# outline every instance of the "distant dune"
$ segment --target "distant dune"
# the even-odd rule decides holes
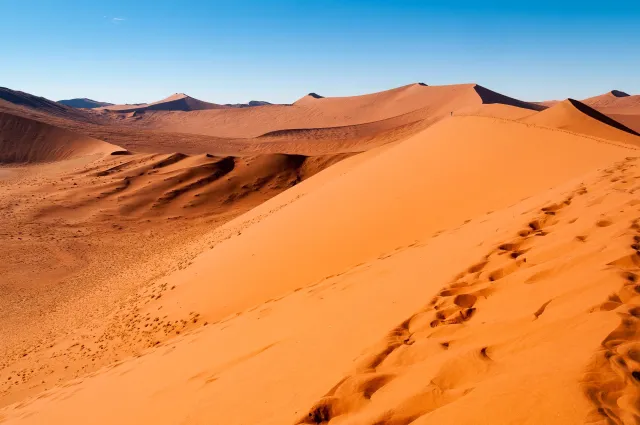
[[[82,108],[91,109],[101,107],[109,106],[113,106],[115,104],[105,102],[101,102],[86,98],[74,98],[76,99],[60,100],[57,102],[67,106],[78,108]]]
[[[231,104],[226,104],[223,106],[233,107],[237,107],[241,108],[248,107],[252,107],[270,105],[272,104],[270,102],[262,101],[258,101],[252,100],[247,103]]]
[[[124,113],[133,112],[156,111],[192,111],[223,108],[226,106],[206,102],[196,99],[182,93],[177,93],[167,98],[156,102],[146,104],[105,106],[99,109]]]
[[[640,137],[633,121],[640,117],[638,97],[615,91],[581,101],[525,102],[474,84],[433,86],[417,83],[369,94],[327,98],[312,92],[290,105],[216,105],[178,94],[156,103],[78,109],[10,89],[0,89],[0,420],[11,425],[141,424],[310,425],[491,425],[640,424],[640,203]]]
[[[632,96],[622,91],[617,90],[613,90],[604,94],[588,98],[581,101],[586,104],[595,108],[608,107],[615,106],[626,103],[629,103],[630,99],[624,99]]]
[[[333,128],[362,125],[413,114],[415,121],[419,120],[432,122],[461,109],[476,105],[502,103],[536,111],[544,108],[539,105],[521,101],[492,91],[475,84],[467,84],[444,86],[429,86],[419,83],[415,83],[393,89],[367,95],[340,97],[323,97],[314,93],[307,95],[290,105],[268,105],[258,108],[229,108],[187,112],[156,112],[145,114],[130,124],[137,127],[165,131],[176,131],[228,138],[250,138],[257,137],[276,131]]]
[[[0,163],[30,163],[58,161],[97,153],[106,154],[123,150],[119,147],[102,141],[78,134],[40,122],[0,112]]]
[[[49,100],[45,98],[32,95],[24,92],[12,90],[4,87],[0,87],[0,99],[11,103],[17,105],[44,111],[51,113],[64,113],[69,111],[69,107],[60,103]]]
[[[586,134],[607,139],[621,141],[635,144],[640,146],[640,135],[633,130],[577,100],[569,99],[555,105],[537,114],[524,118],[523,121],[527,123],[562,129],[578,133]]]

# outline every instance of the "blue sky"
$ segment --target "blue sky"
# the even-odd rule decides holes
[[[288,103],[311,91],[330,96],[351,95],[377,91],[419,81],[432,85],[475,82],[502,93],[529,101],[572,97],[579,99],[614,89],[640,94],[640,1],[616,1],[454,1],[355,1],[153,0],[0,0],[2,53],[0,64],[0,85],[54,99],[85,97],[117,103],[154,101],[180,91],[200,99],[220,103],[245,102],[252,99]]]

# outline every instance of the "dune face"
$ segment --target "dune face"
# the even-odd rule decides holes
[[[165,131],[177,131],[226,138],[255,138],[278,131],[293,130],[311,130],[359,126],[396,119],[405,123],[410,116],[414,122],[419,121],[432,123],[459,110],[485,104],[504,104],[536,111],[544,108],[539,105],[520,101],[489,90],[475,84],[468,84],[445,86],[429,86],[417,83],[385,91],[366,95],[345,97],[323,97],[314,93],[307,95],[290,105],[268,105],[258,108],[231,108],[188,112],[148,113],[131,124],[137,127]]]
[[[117,151],[123,151],[120,147],[106,143],[102,141],[74,133],[40,122],[0,112],[0,163],[28,163],[57,161],[94,154],[107,154]]]
[[[640,423],[638,407],[640,287],[639,136],[635,129],[606,108],[633,108],[634,97],[616,91],[580,102],[572,99],[552,104],[525,102],[474,84],[431,86],[418,83],[376,93],[345,97],[324,97],[312,92],[290,105],[216,105],[177,94],[157,103],[77,110],[23,93],[6,91],[0,105],[0,244],[0,422],[13,424],[279,424],[374,425]]]
[[[521,101],[492,91],[479,85],[475,85],[474,90],[481,99],[483,104],[501,104],[537,111],[546,109],[545,106],[534,103]]]
[[[334,163],[346,158],[348,154],[311,157],[300,155],[264,155],[244,157],[217,157],[209,154],[193,156],[177,153],[172,154],[131,155],[76,175],[81,181],[77,188],[68,188],[62,209],[74,209],[76,214],[85,215],[98,211],[104,216],[110,214],[127,217],[190,217],[229,216],[236,214],[238,210],[248,210],[281,192],[297,184]],[[51,207],[46,214],[51,215]]]
[[[582,102],[596,109],[637,132],[640,132],[640,95],[632,95],[616,90],[601,95],[586,99]]]
[[[542,126],[551,127],[613,140],[622,141],[634,144],[640,143],[639,134],[633,130],[590,107],[578,101],[572,99],[568,99],[537,114],[524,118],[523,122]]]
[[[53,113],[58,113],[66,111],[67,107],[56,102],[54,102],[44,98],[31,95],[23,92],[11,90],[0,86],[0,99],[18,105],[40,110],[47,111]]]
[[[622,103],[626,103],[630,100],[622,100],[630,95],[624,92],[617,90],[611,90],[613,91],[601,95],[585,99],[583,103],[593,107],[604,107],[613,106]]]
[[[101,107],[109,106],[113,106],[113,104],[105,102],[101,102],[90,99],[84,98],[75,98],[77,99],[60,100],[57,102],[64,105],[76,108],[82,108],[91,109]]]
[[[632,115],[640,115],[640,95],[630,95],[615,90],[609,93],[584,100],[583,103],[584,103],[609,115],[615,114]]]
[[[177,93],[163,100],[147,104],[131,105],[115,105],[102,107],[103,110],[115,111],[123,113],[153,111],[189,111],[224,108],[224,106],[206,102],[196,99],[182,93]]]

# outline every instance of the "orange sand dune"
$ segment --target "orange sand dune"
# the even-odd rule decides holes
[[[584,99],[582,102],[594,108],[599,109],[610,108],[621,109],[628,108],[640,108],[640,96],[632,96],[624,92],[616,90],[600,95]],[[637,109],[634,111],[638,113]]]
[[[299,183],[325,168],[349,156],[345,154],[321,156],[286,155],[282,154],[236,157],[231,156],[219,157],[208,154],[193,156],[177,153],[171,154],[131,155],[122,160],[113,160],[78,173],[68,182],[74,186],[68,187],[59,206],[40,210],[39,219],[46,220],[60,211],[85,217],[98,212],[101,216],[136,217],[169,217],[178,218],[234,215],[234,211],[248,209]]]
[[[52,126],[41,122],[20,117],[10,114],[0,112],[0,163],[25,163],[55,161],[94,154],[107,154],[123,150],[118,146],[114,145]]]
[[[548,108],[554,106],[562,101],[558,100],[548,100],[550,101],[533,102],[531,102]]]
[[[82,344],[52,344],[50,358],[73,356],[75,362],[110,351],[121,341],[144,341],[151,348],[134,358],[118,361],[94,375],[82,377],[0,410],[1,417],[10,424],[66,423],[245,424],[317,423],[370,425],[415,423],[560,424],[610,420],[632,424],[637,397],[631,371],[635,364],[637,254],[632,246],[637,233],[638,204],[634,197],[638,173],[635,146],[498,118],[462,116],[443,120],[403,142],[351,157],[290,189],[208,235],[210,249],[142,288],[140,296],[113,308],[113,326],[100,338],[79,327]],[[601,394],[605,388],[616,388],[615,395]]]
[[[640,134],[640,113],[636,114],[618,114],[612,113],[607,115],[609,116],[622,124]]]
[[[461,109],[455,113],[458,115],[462,115],[479,116],[501,118],[513,120],[517,120],[534,115],[537,111],[516,106],[497,103],[495,104],[486,104],[476,105],[466,108]]]
[[[421,84],[413,84],[394,89],[368,95],[345,97],[317,97],[308,95],[291,105],[268,105],[255,108],[234,108],[187,112],[159,112],[149,113],[128,122],[131,125],[165,131],[176,131],[230,138],[251,138],[282,130],[300,130],[350,126],[366,124],[411,114],[419,115],[419,119],[433,122],[462,108],[484,104],[500,103],[535,110],[545,109],[538,105],[520,101],[497,93],[475,84],[468,84],[444,86],[428,86]]]
[[[206,102],[193,98],[183,93],[177,93],[162,100],[146,104],[132,105],[113,105],[96,108],[98,110],[116,111],[122,113],[153,111],[189,111],[213,109],[225,108],[225,106]]]
[[[119,145],[131,150],[151,153],[180,151],[192,154],[212,152],[222,155],[283,153],[313,155],[363,151],[410,136],[454,112],[471,111],[479,115],[500,116],[511,118],[524,116],[526,111],[537,111],[544,107],[508,97],[474,84],[443,86],[427,86],[420,83],[368,95],[334,98],[315,98],[310,95],[293,105],[266,105],[248,108],[225,107],[221,109],[205,110],[197,105],[198,101],[180,93],[151,105],[115,106],[119,111],[108,111],[104,109],[84,110],[71,109],[73,113],[51,114],[45,109],[32,108],[6,102],[0,105],[0,109],[18,115],[39,120]],[[179,111],[170,111],[165,109],[183,109]],[[195,105],[185,107],[184,102]]]
[[[626,93],[615,90],[614,91],[587,99],[582,102],[596,109],[637,132],[640,132],[640,95],[629,95]]]
[[[548,109],[525,118],[521,121],[531,124],[561,129],[611,140],[621,141],[638,145],[640,144],[640,134],[609,117],[582,103],[572,99],[568,99]]]
[[[395,89],[361,96],[325,98],[307,95],[293,104],[311,108],[317,111],[329,111],[364,122],[369,121],[376,121],[404,114],[421,109],[429,109],[430,115],[443,115],[465,106],[497,103],[537,110],[544,109],[535,105],[505,96],[487,89],[476,84],[469,84],[445,86],[429,86],[422,84],[414,84]]]
[[[24,92],[12,90],[4,87],[0,87],[0,100],[14,104],[45,111],[52,113],[63,113],[70,112],[71,108],[65,105],[40,97],[35,96]]]
[[[0,159],[8,163],[0,167],[0,243],[3,247],[0,269],[0,421],[9,424],[304,424],[363,425],[640,423],[638,402],[640,280],[639,137],[627,120],[633,113],[610,114],[604,110],[632,97],[615,92],[596,98],[597,109],[570,99],[548,107],[507,97],[478,85],[429,86],[416,84],[367,95],[335,98],[311,94],[290,105],[268,105],[249,108],[221,107],[178,94],[154,104],[116,106],[116,111],[69,110],[25,93],[0,89]],[[108,156],[119,145],[130,151]]]
[[[47,163],[7,164],[0,168],[0,210],[3,214],[0,230],[0,243],[3,247],[0,265],[0,321],[3,325],[0,331],[0,407],[86,374],[143,350],[150,344],[149,336],[132,333],[113,339],[123,323],[112,311],[143,296],[149,282],[187,264],[196,254],[210,248],[209,234],[223,224],[350,155],[305,156],[293,155],[226,156],[170,154],[132,154],[120,156],[93,156]],[[194,325],[186,321],[180,328],[184,333]],[[88,348],[87,339],[99,341],[96,347]],[[71,351],[55,352],[71,345]]]
[[[90,115],[81,110],[52,101],[48,99],[23,92],[2,87],[0,87],[0,112],[7,112],[22,116],[25,112],[28,118],[33,118],[49,122],[42,117],[52,117],[55,121],[61,118],[66,118],[76,120],[80,122],[87,122],[91,120]]]

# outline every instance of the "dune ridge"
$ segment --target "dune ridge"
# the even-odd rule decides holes
[[[121,147],[55,127],[41,122],[20,117],[6,113],[0,112],[0,163],[26,163],[58,161],[71,158],[95,154],[107,154],[123,150]]]

